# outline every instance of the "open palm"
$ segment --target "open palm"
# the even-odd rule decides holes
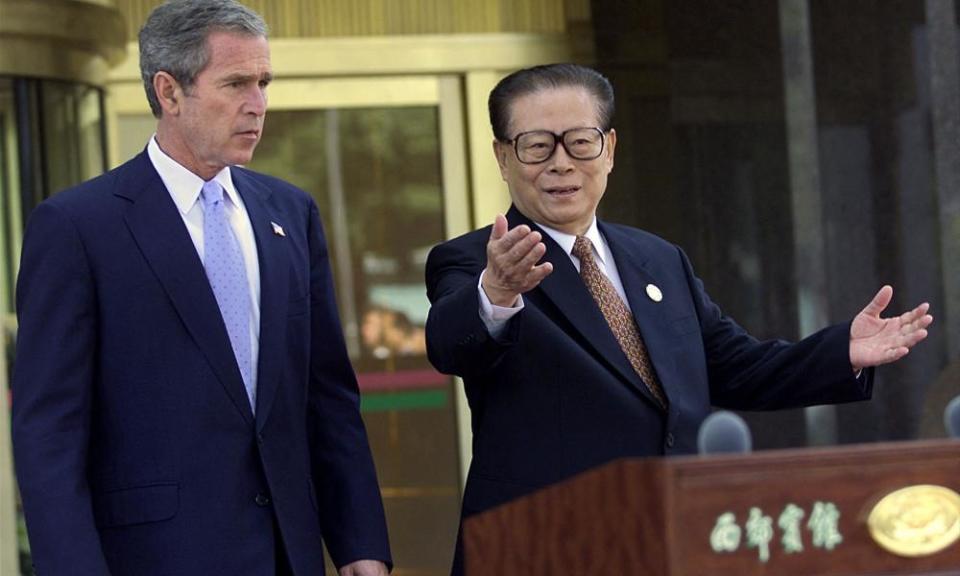
[[[932,322],[934,318],[928,313],[929,303],[923,303],[911,310],[893,318],[881,318],[880,315],[890,303],[894,291],[887,285],[882,287],[872,300],[853,320],[850,331],[850,360],[855,371],[865,368],[893,362],[905,356],[914,345],[926,338],[928,333],[926,329]]]

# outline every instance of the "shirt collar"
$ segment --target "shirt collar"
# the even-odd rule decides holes
[[[154,167],[157,171],[180,212],[184,215],[191,210],[199,198],[204,181],[198,176],[173,159],[162,150],[157,142],[155,133],[150,139],[147,148],[148,155]],[[243,207],[242,201],[232,181],[230,167],[226,166],[212,178],[223,187],[225,194],[233,205],[237,207]]]
[[[595,253],[598,255],[602,263],[607,264],[609,255],[605,241],[598,228],[596,218],[594,217],[584,236],[588,238],[593,245]],[[539,223],[536,224],[553,239],[568,255],[572,255],[572,251],[576,240],[576,235],[569,234],[552,228]]]

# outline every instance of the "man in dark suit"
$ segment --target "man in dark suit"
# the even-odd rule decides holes
[[[610,125],[615,101],[610,83],[594,70],[574,65],[553,65],[518,71],[502,80],[489,96],[495,155],[514,202],[506,216],[498,215],[493,225],[437,246],[427,259],[427,291],[432,304],[426,327],[429,358],[439,370],[463,377],[472,417],[473,454],[461,512],[466,517],[616,458],[693,453],[698,428],[712,406],[757,410],[859,400],[870,397],[873,366],[898,359],[925,336],[931,320],[926,303],[895,319],[879,318],[893,292],[886,286],[851,323],[830,327],[795,344],[757,341],[721,312],[709,298],[681,249],[647,232],[596,220],[595,213],[613,166],[616,134]],[[462,571],[459,549],[453,573]]]
[[[326,245],[317,209],[308,195],[285,182],[237,167],[249,161],[262,131],[271,70],[265,23],[258,15],[232,0],[176,0],[155,9],[140,34],[141,68],[149,101],[159,125],[145,152],[111,172],[52,197],[33,212],[25,237],[18,288],[19,338],[13,388],[13,428],[16,463],[36,570],[44,576],[318,575],[324,572],[322,539],[343,576],[386,575],[390,558],[382,504],[359,404],[356,381],[346,353],[336,308]]]

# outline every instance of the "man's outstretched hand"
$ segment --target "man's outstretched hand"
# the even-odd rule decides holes
[[[491,303],[505,307],[512,307],[520,295],[534,288],[547,276],[552,272],[552,264],[548,262],[537,264],[546,251],[540,232],[531,230],[528,225],[521,225],[509,230],[506,218],[498,213],[495,219],[487,246],[487,265],[482,277],[482,287]]]
[[[911,310],[893,318],[881,318],[880,314],[884,311],[891,301],[893,290],[889,285],[884,285],[872,300],[853,320],[850,331],[850,360],[855,372],[865,368],[893,362],[908,354],[910,348],[927,337],[928,333],[926,329],[934,319],[928,312],[930,303],[923,303]]]

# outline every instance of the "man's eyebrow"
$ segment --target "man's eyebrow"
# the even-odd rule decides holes
[[[262,81],[271,82],[273,79],[273,73],[266,72],[261,74],[235,73],[227,75],[221,79],[221,83],[245,82],[257,80],[258,81]]]

